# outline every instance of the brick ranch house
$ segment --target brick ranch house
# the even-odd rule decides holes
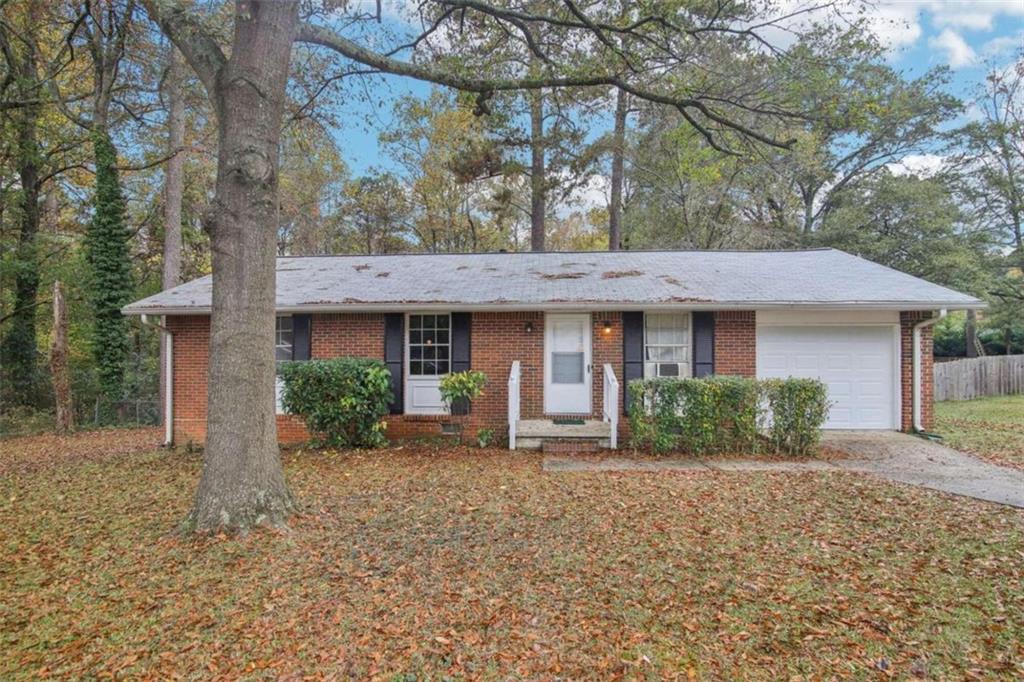
[[[627,433],[625,383],[639,377],[729,375],[756,377],[817,377],[827,384],[832,405],[826,429],[930,429],[933,409],[931,325],[948,310],[984,307],[979,300],[837,250],[818,249],[793,251],[683,251],[283,257],[277,260],[277,359],[283,361],[355,356],[381,359],[392,372],[393,397],[387,431],[390,438],[435,436],[450,424],[437,388],[441,374],[473,368],[487,374],[486,393],[473,404],[466,432],[485,427],[509,438],[512,447],[536,447],[546,438],[591,438],[613,446]],[[203,443],[206,429],[208,343],[212,280],[209,275],[126,306],[123,313],[160,319],[173,352],[167,372],[168,441]],[[305,440],[308,436],[298,419],[279,413],[278,434],[283,444]]]

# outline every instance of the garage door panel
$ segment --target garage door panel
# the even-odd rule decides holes
[[[809,326],[759,327],[757,341],[757,374],[762,378],[808,377],[820,379],[827,385],[831,405],[826,426],[831,429],[896,429],[894,388],[896,380],[894,338],[893,328],[888,326]]]

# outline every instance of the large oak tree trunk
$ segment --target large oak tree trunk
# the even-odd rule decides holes
[[[531,250],[536,252],[545,251],[546,176],[546,169],[544,135],[544,104],[542,91],[536,90],[530,97],[531,141]]]
[[[609,212],[609,250],[619,250],[621,246],[622,232],[622,219],[624,172],[624,163],[626,119],[628,111],[628,96],[626,92],[620,89],[617,93],[612,145],[611,182]]]
[[[219,124],[219,149],[215,199],[209,219],[212,253],[213,281],[209,363],[207,434],[203,471],[189,522],[196,530],[219,529],[243,530],[256,525],[281,525],[294,508],[294,501],[287,487],[280,462],[275,419],[275,361],[274,354],[276,221],[279,158],[278,153],[291,48],[297,25],[297,2],[240,2],[236,12],[233,45],[230,58],[218,75],[213,98]]]
[[[68,360],[68,325],[67,310],[60,281],[55,281],[53,288],[53,326],[50,350],[50,366],[55,402],[55,423],[57,432],[69,433],[74,427],[70,376]]]

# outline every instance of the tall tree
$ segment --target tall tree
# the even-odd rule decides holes
[[[625,177],[624,169],[626,138],[626,127],[629,108],[629,95],[621,90],[616,90],[616,102],[611,144],[611,156],[610,193],[608,215],[608,249],[614,251],[620,249],[622,240],[623,196]]]
[[[15,17],[6,15],[0,23],[0,44],[5,62],[4,97],[24,104],[11,110],[15,135],[14,156],[18,174],[19,190],[16,204],[19,224],[16,263],[14,303],[0,347],[0,366],[4,371],[6,387],[5,398],[14,403],[30,404],[36,402],[35,394],[38,353],[36,322],[36,308],[40,280],[37,236],[39,232],[42,152],[39,145],[37,129],[42,107],[37,101],[41,84],[39,69],[39,49],[33,34],[40,29],[40,6],[35,5],[21,15],[24,25],[15,28],[8,23]],[[26,37],[22,40],[13,39],[12,33]]]
[[[849,185],[910,154],[922,151],[935,142],[937,128],[960,111],[961,103],[943,90],[949,78],[948,68],[934,69],[914,80],[907,80],[886,62],[885,48],[863,26],[854,26],[836,45],[831,37],[812,32],[792,49],[803,56],[781,67],[797,69],[787,77],[785,89],[794,102],[791,106],[816,113],[801,126],[790,129],[798,140],[792,152],[772,154],[769,158],[774,171],[791,180],[802,201],[798,228],[800,240],[807,242],[834,205],[832,197]]]
[[[221,127],[215,206],[209,221],[213,255],[213,281],[207,435],[203,472],[190,519],[195,528],[246,528],[258,523],[281,523],[294,506],[278,460],[274,405],[275,220],[279,144],[292,40],[315,44],[368,67],[476,93],[478,110],[485,111],[495,92],[565,87],[618,87],[637,97],[676,107],[711,145],[726,151],[744,140],[786,146],[759,127],[763,120],[792,115],[772,104],[770,90],[719,91],[721,78],[666,79],[658,68],[633,69],[639,59],[652,66],[688,62],[709,76],[717,70],[698,59],[704,44],[716,37],[742,44],[764,44],[758,32],[773,23],[759,7],[731,5],[696,23],[676,4],[651,4],[647,15],[630,24],[617,24],[595,7],[590,15],[571,2],[538,14],[472,0],[448,0],[420,5],[430,16],[425,34],[433,33],[442,24],[453,32],[466,23],[481,22],[506,35],[517,31],[534,46],[530,22],[552,28],[551,50],[536,49],[543,65],[539,75],[497,69],[463,60],[408,61],[396,56],[403,50],[376,51],[319,22],[338,13],[320,13],[299,24],[297,2],[237,1],[229,57],[191,8],[168,0],[143,0],[148,10],[187,59],[208,91]],[[577,47],[596,43],[607,47],[583,52]],[[778,59],[785,55],[767,53],[763,59]],[[758,26],[737,31],[738,23]],[[617,45],[608,34],[621,37]],[[422,36],[405,49],[415,48]]]

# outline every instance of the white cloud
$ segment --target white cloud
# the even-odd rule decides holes
[[[1020,31],[1015,35],[1002,36],[987,41],[981,48],[981,53],[987,57],[1001,57],[1016,52],[1017,50],[1024,49],[1024,31]]]
[[[1024,17],[1024,3],[1020,0],[933,0],[926,4],[932,16],[932,21],[938,26],[953,26],[970,30],[979,30],[988,31],[993,29],[996,19],[1003,15]]]
[[[902,160],[888,164],[888,167],[894,175],[915,175],[921,177],[929,177],[934,175],[942,169],[946,161],[945,157],[937,154],[923,153],[925,154],[912,154],[905,157]]]
[[[939,35],[929,39],[928,44],[934,49],[944,51],[949,64],[953,69],[971,65],[977,62],[977,54],[958,33],[950,28],[946,28]]]

